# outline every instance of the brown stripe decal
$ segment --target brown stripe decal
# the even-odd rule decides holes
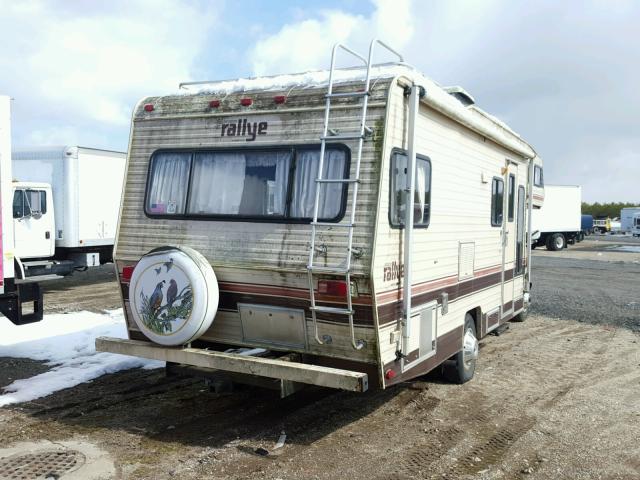
[[[468,295],[493,286],[500,285],[502,278],[501,272],[497,272],[492,274],[470,279],[459,283],[435,289],[412,297],[412,304],[416,307],[434,300],[438,299],[442,293],[448,293],[449,303],[460,297]],[[378,309],[379,322],[380,326],[395,322],[402,314],[403,303],[400,299],[393,303],[379,306]],[[513,270],[508,271],[512,274]]]
[[[524,299],[525,298],[521,297],[517,299],[516,299],[514,303],[514,309],[516,312],[522,309],[524,305]]]

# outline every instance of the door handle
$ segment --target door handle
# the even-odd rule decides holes
[[[47,231],[45,233],[45,239],[48,239],[46,240],[50,239],[50,233],[51,232]]]

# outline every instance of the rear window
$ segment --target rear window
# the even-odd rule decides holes
[[[164,151],[156,152],[151,159],[145,209],[148,216],[270,220],[277,221],[307,221],[313,218],[320,149],[316,147],[301,147],[274,149],[245,149],[178,152]],[[321,183],[318,218],[327,221],[337,221],[343,216],[347,184]],[[348,174],[349,160],[347,147],[331,145],[326,148],[322,179],[344,179]]]

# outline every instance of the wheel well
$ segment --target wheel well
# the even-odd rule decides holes
[[[481,307],[477,307],[473,309],[468,311],[467,314],[469,314],[473,317],[475,326],[476,332],[477,337],[480,338],[482,334],[481,327],[481,322],[482,314]]]

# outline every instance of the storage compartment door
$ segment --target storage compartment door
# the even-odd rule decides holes
[[[410,336],[408,343],[405,348],[402,368],[403,372],[419,364],[432,356],[436,354],[437,340],[437,302],[433,301],[416,309],[411,317]]]

